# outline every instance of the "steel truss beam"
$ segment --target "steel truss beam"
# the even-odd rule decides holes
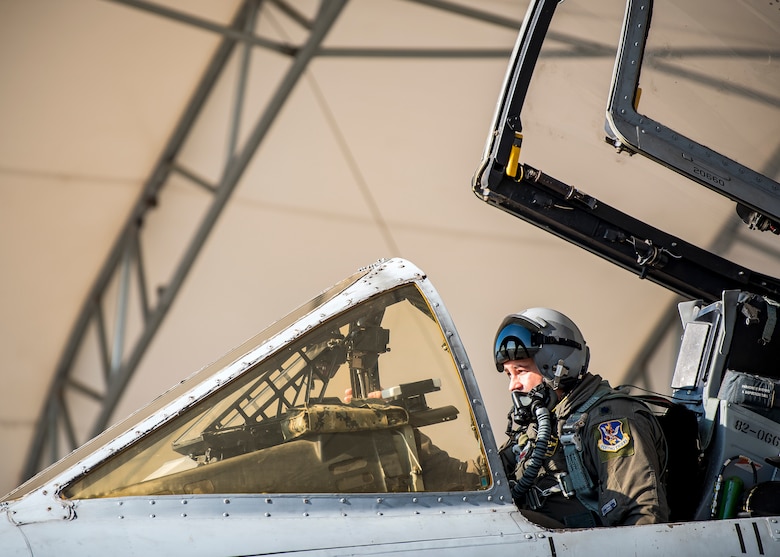
[[[106,428],[125,389],[153,339],[222,210],[272,124],[311,60],[316,56],[375,57],[509,57],[510,50],[482,49],[429,49],[323,48],[321,44],[348,0],[322,0],[315,18],[309,19],[286,0],[265,0],[309,34],[303,43],[297,46],[256,36],[256,21],[264,7],[263,0],[244,0],[230,24],[226,26],[143,0],[109,0],[129,7],[141,10],[220,35],[221,41],[143,188],[83,304],[58,363],[36,426],[33,439],[22,474],[24,481]],[[209,205],[165,286],[157,291],[157,300],[151,300],[141,238],[146,219],[161,203],[159,195],[173,177],[205,190],[210,197]],[[217,183],[210,183],[180,161],[179,155],[234,51],[239,46],[243,48],[231,122],[227,142],[228,157]],[[240,150],[236,149],[251,48],[260,48],[291,58],[291,63]],[[521,22],[444,1],[410,0],[431,7],[496,25],[518,29]],[[133,337],[127,332],[132,300],[140,304],[141,330]],[[99,379],[83,380],[82,359],[89,362],[96,361],[100,370]],[[85,427],[84,397],[98,407],[91,423]],[[115,306],[109,307],[109,295],[115,295]],[[109,319],[114,323],[110,332]]]
[[[206,239],[239,180],[283,105],[343,8],[347,0],[323,0],[306,40],[299,48],[287,49],[256,38],[252,33],[261,2],[255,0],[245,0],[228,28],[216,29],[223,37],[185,111],[147,181],[86,300],[60,360],[47,396],[46,406],[38,421],[32,447],[23,472],[27,478],[46,465],[57,460],[86,440],[80,439],[73,420],[75,410],[66,395],[75,390],[97,401],[100,408],[86,438],[99,434],[106,426],[125,388],[173,302]],[[183,254],[169,282],[161,292],[156,304],[151,305],[147,291],[140,237],[147,214],[157,206],[160,192],[174,174],[208,190],[211,196],[210,204]],[[189,171],[176,159],[235,48],[240,42],[245,46],[233,121],[228,141],[229,154],[218,184],[209,184]],[[292,62],[260,116],[241,150],[234,153],[249,52],[251,46],[261,46],[290,54]],[[105,385],[103,389],[89,387],[75,379],[74,366],[78,352],[90,342],[87,334],[92,326],[98,331],[98,348]],[[125,348],[124,326],[128,310],[130,270],[133,266],[138,272],[139,300],[142,304],[143,330],[133,346]],[[119,290],[112,347],[108,343],[104,308],[106,294],[118,278]],[[151,4],[126,0],[116,0],[132,6],[157,11]],[[60,447],[63,439],[69,447]]]

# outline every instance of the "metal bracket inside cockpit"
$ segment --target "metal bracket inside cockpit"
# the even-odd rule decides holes
[[[434,378],[399,385],[382,390],[382,398],[390,404],[401,406],[406,409],[409,415],[410,424],[415,427],[419,427],[453,420],[457,418],[459,412],[457,408],[450,405],[437,408],[432,408],[427,404],[426,395],[441,390],[441,379]]]

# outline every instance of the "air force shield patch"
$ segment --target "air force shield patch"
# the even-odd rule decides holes
[[[596,436],[597,446],[600,452],[600,456],[602,461],[619,456],[629,456],[634,454],[634,448],[628,420],[624,419],[607,420],[599,424],[596,429]]]

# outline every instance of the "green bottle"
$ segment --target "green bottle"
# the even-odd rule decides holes
[[[722,489],[721,502],[717,518],[724,519],[735,518],[741,497],[744,486],[744,482],[737,476],[731,476],[725,480]]]

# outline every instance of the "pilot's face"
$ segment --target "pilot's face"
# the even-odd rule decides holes
[[[539,385],[543,382],[543,378],[532,358],[508,361],[503,364],[504,371],[509,379],[509,391],[515,391],[528,392],[533,388]]]

